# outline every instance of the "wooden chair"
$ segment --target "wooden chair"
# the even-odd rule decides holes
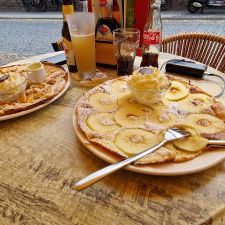
[[[182,33],[177,35],[164,38],[162,42],[162,52],[170,53],[191,59],[202,63],[210,66],[224,73],[225,71],[225,36],[218,36],[214,34],[196,33]]]

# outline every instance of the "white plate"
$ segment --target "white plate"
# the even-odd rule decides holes
[[[62,90],[62,91],[57,94],[59,95],[57,95],[51,99],[51,100],[47,102],[30,109],[19,112],[13,114],[2,116],[0,117],[0,121],[8,120],[14,118],[22,116],[33,112],[45,107],[53,102],[62,96],[67,90],[70,84],[70,80],[69,75],[66,83],[66,84]]]
[[[225,159],[225,148],[218,149],[219,150],[205,152],[193,159],[185,162],[177,163],[172,162],[157,164],[147,165],[133,166],[133,165],[126,167],[126,169],[132,171],[145,174],[157,175],[166,176],[174,176],[181,175],[190,174],[202,171],[214,166],[221,162]],[[75,113],[73,113],[73,124],[75,132],[78,138],[82,143],[85,147],[98,157],[111,164],[116,162],[122,159],[116,155],[109,152],[102,147],[89,142],[84,134],[79,127],[76,121]]]

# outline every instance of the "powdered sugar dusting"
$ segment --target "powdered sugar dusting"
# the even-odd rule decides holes
[[[189,112],[182,109],[181,108],[179,103],[175,102],[171,102],[168,107],[168,112],[175,114],[177,117],[183,117],[187,115],[188,113]]]
[[[118,87],[118,90],[122,92],[128,91],[127,90],[127,86],[122,85]]]
[[[101,99],[99,100],[102,105],[107,105],[111,104],[111,100],[109,99]]]
[[[107,93],[111,93],[111,81],[108,81],[106,82],[100,86],[99,86],[102,90],[103,92]]]
[[[178,115],[178,111],[180,110],[180,105],[176,102],[171,102],[168,107],[168,111],[177,115]]]
[[[103,117],[102,119],[101,117],[100,123],[103,125],[107,126],[115,124],[112,118]]]
[[[209,108],[202,109],[201,112],[204,113],[208,114],[215,115],[215,114],[211,107],[207,107]]]
[[[140,135],[134,135],[130,136],[130,141],[134,143],[139,143],[143,141],[143,137]]]
[[[164,130],[166,129],[162,126],[155,124],[152,123],[148,121],[144,123],[144,127],[147,131],[148,130],[155,132],[159,132]]]
[[[169,121],[170,119],[169,114],[167,113],[162,113],[161,115],[160,113],[159,120],[161,122]]]

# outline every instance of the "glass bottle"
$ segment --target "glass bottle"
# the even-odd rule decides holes
[[[100,13],[100,17],[97,22],[96,27],[95,35],[97,41],[107,41],[112,42],[113,38],[113,30],[117,29],[119,26],[117,23],[116,19],[112,17],[112,1],[108,0],[99,0]]]
[[[158,59],[159,53],[161,49],[162,35],[162,24],[161,19],[159,6],[157,4],[153,3],[152,4],[150,0],[150,3],[147,20],[144,27],[143,39],[142,52],[142,61],[140,66],[142,67],[149,66],[157,67],[158,69]]]
[[[113,0],[112,13],[112,17],[116,20],[118,25],[122,24],[121,23],[120,18],[120,10],[117,0]]]
[[[63,22],[62,32],[62,36],[64,49],[66,56],[67,64],[69,72],[77,72],[77,68],[75,58],[75,56],[72,45],[71,38],[69,31],[68,24],[66,18],[66,14],[74,14],[74,10],[73,5],[71,0],[63,0],[62,3]]]

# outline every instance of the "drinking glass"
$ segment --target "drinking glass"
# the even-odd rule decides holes
[[[71,38],[74,51],[79,75],[83,79],[88,79],[94,77],[96,72],[96,68],[95,45],[95,18],[94,13],[86,12],[76,12],[75,14],[71,15],[66,15]]]
[[[140,39],[140,30],[139,30],[135,28],[127,28],[125,29],[121,28],[113,31],[113,42],[116,47],[116,51],[117,67],[117,75],[121,76],[122,75],[131,75],[133,72],[133,67],[134,61],[136,54],[136,49],[138,48]]]

